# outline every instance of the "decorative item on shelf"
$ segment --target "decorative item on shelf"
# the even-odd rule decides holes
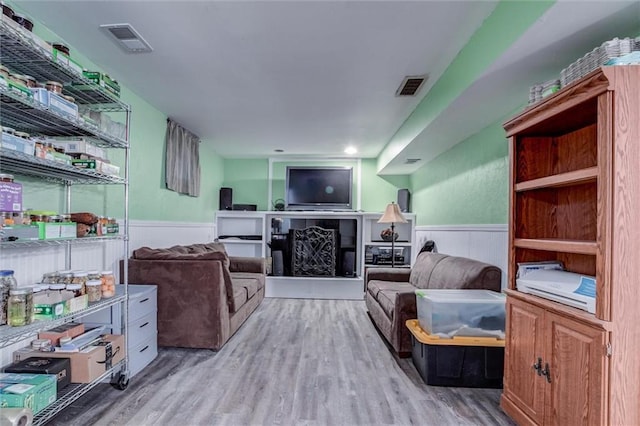
[[[274,206],[274,210],[279,211],[284,211],[285,209],[285,203],[283,199],[276,199],[273,204]]]
[[[398,237],[398,233],[393,231],[392,230],[391,228],[387,228],[383,230],[382,230],[380,234],[382,240],[386,242],[396,241]]]
[[[378,221],[378,223],[390,223],[390,233],[386,234],[385,233],[387,230],[382,231],[381,236],[383,240],[387,241],[383,235],[387,235],[391,242],[392,246],[391,268],[395,267],[395,248],[394,243],[397,238],[397,234],[395,231],[395,223],[407,223],[407,221],[402,214],[400,210],[398,205],[392,202],[388,204],[383,215]]]

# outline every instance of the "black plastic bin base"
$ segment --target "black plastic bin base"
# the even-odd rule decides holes
[[[412,356],[413,362],[421,376],[427,385],[459,387],[494,388],[502,388],[503,384],[504,356],[504,347],[463,346],[447,345],[432,345],[420,343],[412,334]]]

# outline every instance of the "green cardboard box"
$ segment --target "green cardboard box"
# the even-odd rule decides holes
[[[0,373],[0,406],[3,408],[7,407],[16,408],[29,408],[36,414],[45,408],[56,400],[57,386],[57,378],[55,375],[14,373]]]

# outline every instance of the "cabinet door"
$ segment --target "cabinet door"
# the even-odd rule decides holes
[[[537,424],[541,424],[544,418],[545,388],[546,382],[533,367],[539,358],[544,366],[544,323],[543,325],[545,310],[508,296],[507,301],[507,327],[505,353],[504,395],[508,399]]]
[[[606,332],[562,316],[547,312],[546,323],[549,338],[545,361],[549,363],[551,383],[548,384],[545,424],[554,425],[595,425],[604,424],[606,390],[604,386],[607,369],[606,344]]]

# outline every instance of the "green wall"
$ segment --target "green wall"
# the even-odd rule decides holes
[[[504,131],[500,120],[455,146],[422,167],[411,175],[412,211],[417,213],[416,221],[417,225],[481,224],[499,224],[508,222],[508,146]]]
[[[129,198],[130,219],[139,220],[149,220],[199,222],[211,221],[218,206],[218,189],[222,184],[224,172],[222,158],[203,140],[200,146],[201,183],[200,197],[189,197],[166,189],[164,182],[164,142],[166,126],[166,115],[152,106],[133,92],[124,87],[120,99],[131,106]],[[122,185],[105,186],[101,185],[76,185],[72,192],[72,211],[90,211],[100,215],[123,217],[124,190]],[[47,184],[41,181],[22,177],[17,174],[16,181],[23,183],[24,197],[24,207],[40,210],[52,210],[61,212],[65,211],[65,199],[63,186]],[[36,20],[33,31],[46,40],[57,40],[61,39]],[[121,166],[121,176],[124,175],[124,150],[110,149],[108,158],[115,164]],[[70,46],[72,58],[79,62],[87,69],[101,69]],[[124,113],[113,113],[112,118],[123,123],[126,118]],[[12,7],[17,11],[20,7],[13,2]]]

